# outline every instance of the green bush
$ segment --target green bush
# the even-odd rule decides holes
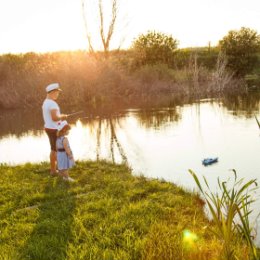
[[[237,76],[243,76],[250,72],[254,69],[258,62],[258,58],[257,53],[260,48],[260,35],[257,34],[257,32],[249,28],[242,27],[239,31],[231,30],[221,41],[220,39],[219,45],[222,51],[227,55],[228,61],[228,67],[233,71],[234,71]]]
[[[215,68],[218,56],[219,50],[219,48],[215,47],[201,47],[199,48],[189,48],[179,49],[176,53],[174,61],[174,67],[180,69],[182,69],[188,66],[192,57],[197,54],[197,61],[199,66],[201,66],[206,67],[206,68],[211,70]]]
[[[172,35],[167,35],[163,33],[152,31],[148,31],[148,34],[141,34],[133,43],[132,47],[134,55],[135,65],[152,65],[160,63],[170,65],[173,63],[175,51],[177,50],[178,41],[171,36]]]

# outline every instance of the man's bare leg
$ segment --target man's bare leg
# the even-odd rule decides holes
[[[56,170],[57,154],[55,151],[51,151],[50,154],[50,162],[51,170],[51,174],[56,174],[57,171]]]

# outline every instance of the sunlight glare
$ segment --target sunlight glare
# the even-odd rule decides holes
[[[49,147],[48,140],[46,135],[41,136],[36,136],[30,131],[20,137],[13,136],[15,135],[10,135],[0,140],[0,150],[5,152],[0,153],[0,162],[6,162],[4,163],[14,164],[12,160],[13,155],[17,155],[16,158],[15,164],[30,162],[31,163],[42,161],[47,161],[49,158]]]
[[[198,239],[198,236],[194,233],[189,230],[184,230],[183,233],[183,242],[185,246],[190,247],[188,248],[194,247],[195,243]]]

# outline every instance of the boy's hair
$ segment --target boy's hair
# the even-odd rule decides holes
[[[66,125],[59,131],[57,131],[57,135],[58,137],[64,135],[67,131],[71,129],[71,126],[68,124]]]

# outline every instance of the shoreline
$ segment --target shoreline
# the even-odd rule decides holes
[[[92,255],[94,259],[198,259],[219,259],[222,251],[222,243],[208,230],[215,227],[206,217],[203,210],[204,203],[197,194],[188,192],[172,183],[156,179],[149,179],[142,176],[133,176],[130,169],[124,165],[113,164],[103,161],[80,161],[70,172],[71,177],[76,179],[77,183],[67,183],[56,177],[49,177],[48,163],[34,164],[27,164],[15,166],[0,165],[1,178],[0,187],[2,191],[0,197],[1,204],[0,208],[1,216],[0,225],[1,229],[0,238],[0,257],[10,257],[14,260],[21,259],[26,255],[36,259],[80,259],[83,255],[85,260]],[[247,248],[245,242],[236,241],[235,250],[246,259]]]

